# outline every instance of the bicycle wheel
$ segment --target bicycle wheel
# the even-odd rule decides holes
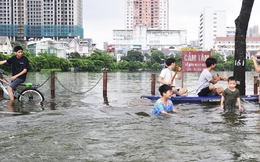
[[[26,89],[22,91],[20,96],[18,97],[19,101],[27,102],[31,104],[38,104],[44,101],[44,99],[43,94],[39,91],[35,89]]]

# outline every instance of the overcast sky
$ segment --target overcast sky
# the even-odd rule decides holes
[[[103,42],[112,43],[112,34],[114,29],[126,29],[124,24],[125,20],[125,0],[83,0],[83,19],[84,37],[93,39],[94,43],[97,43],[97,48],[103,48]],[[170,19],[169,24],[169,28],[170,30],[182,28],[187,28],[187,33],[188,41],[197,39],[199,23],[199,16],[205,7],[211,7],[217,10],[225,10],[227,15],[227,26],[235,26],[234,21],[239,14],[242,4],[242,0],[169,0]],[[250,19],[249,26],[258,25],[260,24],[260,0],[255,0]]]

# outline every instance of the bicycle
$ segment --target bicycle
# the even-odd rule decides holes
[[[39,104],[43,102],[44,101],[44,97],[42,93],[38,90],[37,91],[38,86],[31,83],[22,83],[12,91],[14,91],[14,97],[20,101],[32,104]],[[7,96],[9,97],[9,92],[8,94],[7,88],[10,83],[4,78],[0,78],[0,87]],[[2,71],[0,71],[0,74],[8,76],[7,74],[6,74]],[[20,87],[26,87],[24,88],[20,89],[22,88]]]

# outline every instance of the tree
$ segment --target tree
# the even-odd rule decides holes
[[[220,53],[212,51],[211,50],[211,55],[212,57],[217,59],[217,64],[223,64],[225,62],[224,55]]]
[[[242,95],[245,95],[245,77],[246,57],[246,36],[247,30],[252,8],[254,3],[254,0],[243,0],[241,10],[239,15],[235,21],[236,28],[235,39],[235,50],[234,69],[234,76],[237,80],[237,87],[240,91],[241,96]]]
[[[177,65],[180,67],[182,67],[182,55],[180,54],[175,54],[174,58],[175,58],[176,62],[176,66]]]
[[[69,70],[72,66],[71,62],[68,60],[64,58],[60,58],[59,62],[60,60],[60,69],[63,71],[69,71]]]
[[[129,71],[136,71],[138,69],[142,68],[142,63],[139,61],[130,61],[128,65]]]
[[[95,50],[88,58],[89,59],[93,62],[95,66],[95,70],[93,71],[99,71],[103,68],[108,68],[110,70],[115,70],[113,69],[117,68],[114,63],[116,62],[115,58],[107,53],[108,52],[103,52]]]
[[[155,50],[150,51],[152,52],[151,57],[151,62],[152,64],[156,63],[163,64],[165,60],[165,56],[163,52],[156,50]]]
[[[77,52],[71,52],[69,56],[71,58],[81,58],[80,54]]]
[[[160,64],[156,62],[156,63],[153,64],[152,67],[153,70],[157,70],[160,69],[161,71],[161,64]]]
[[[144,61],[144,57],[140,51],[132,50],[127,52],[127,56],[123,58],[125,59],[125,60],[129,62],[132,61],[138,61],[143,62]]]
[[[127,70],[129,67],[128,68],[129,62],[128,62],[124,60],[120,60],[122,61],[118,62],[118,68],[121,70]]]
[[[226,58],[226,62],[224,64],[224,69],[226,70],[233,71],[234,69],[234,64],[233,66],[234,62],[234,56],[232,55],[228,55]]]

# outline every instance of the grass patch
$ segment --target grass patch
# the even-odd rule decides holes
[[[63,70],[59,69],[41,69],[41,72],[61,72]]]

